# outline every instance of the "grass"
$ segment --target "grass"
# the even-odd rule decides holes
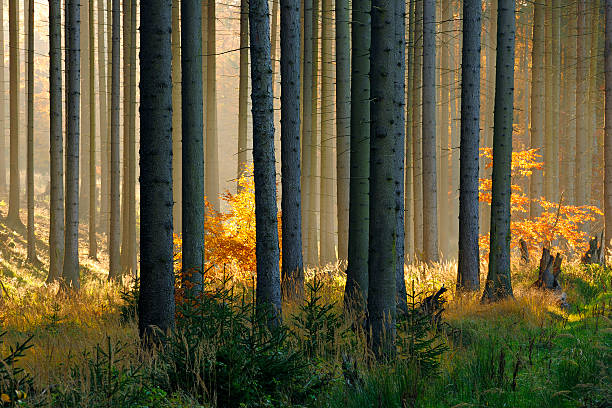
[[[249,406],[379,407],[612,407],[612,272],[608,269],[584,266],[574,263],[564,265],[560,280],[571,308],[562,310],[555,296],[530,289],[537,276],[534,266],[513,265],[514,299],[491,305],[481,305],[478,298],[456,298],[453,292],[457,264],[448,262],[430,267],[420,265],[406,269],[407,282],[414,282],[417,291],[433,290],[443,284],[450,289],[440,333],[447,348],[436,373],[423,374],[408,358],[389,364],[373,363],[363,348],[363,339],[353,334],[344,318],[329,336],[321,336],[320,350],[308,357],[308,369],[321,383],[316,392],[300,402],[260,398]],[[31,376],[31,390],[20,406],[82,406],[95,407],[126,406],[177,407],[210,406],[186,392],[170,387],[162,374],[162,358],[141,352],[135,320],[121,317],[125,302],[120,293],[126,286],[107,283],[102,263],[83,258],[83,284],[78,296],[63,293],[54,285],[45,285],[47,262],[44,245],[40,250],[41,265],[31,266],[25,262],[25,244],[22,237],[0,225],[0,331],[7,331],[0,346],[0,356],[6,356],[10,346],[32,337],[31,346],[17,364]],[[332,313],[340,314],[343,283],[340,264],[316,274],[324,282],[318,293]],[[293,316],[301,312],[296,304],[285,307],[284,319],[297,334],[298,342],[306,339],[304,330],[298,330]],[[46,231],[43,212],[38,236],[44,243]],[[14,400],[0,404],[10,407]],[[311,282],[315,271],[308,271]],[[7,209],[0,204],[0,214]]]

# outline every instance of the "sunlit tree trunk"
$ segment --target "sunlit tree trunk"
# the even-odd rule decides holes
[[[36,253],[35,234],[35,224],[34,215],[35,211],[34,204],[34,138],[34,38],[34,0],[30,0],[27,4],[28,8],[25,12],[28,22],[27,47],[27,261],[34,264],[38,261]]]
[[[510,216],[512,139],[514,83],[515,18],[515,0],[498,0],[497,27],[496,78],[494,117],[493,153],[492,193],[490,239],[489,268],[483,295],[483,301],[493,301],[505,298],[512,295],[510,263]]]
[[[576,32],[575,3],[567,0],[563,4],[563,9],[564,13],[562,23],[564,37],[562,46],[563,58],[563,78],[562,82],[564,118],[564,128],[561,133],[561,144],[563,148],[561,152],[560,175],[560,182],[563,187],[563,192],[564,202],[570,204],[574,204],[575,178],[575,162],[576,128],[576,91],[575,87],[576,81]]]
[[[49,73],[50,119],[50,213],[49,250],[49,273],[47,279],[48,283],[58,280],[61,276],[63,267],[64,245],[64,200],[63,177],[63,139],[62,116],[62,69],[61,46],[61,0],[51,0],[49,4],[49,39],[50,69]]]
[[[66,165],[65,176],[65,247],[63,270],[63,278],[66,285],[76,290],[80,288],[79,275],[79,253],[78,236],[79,214],[79,137],[80,73],[80,13],[78,0],[66,0],[66,78],[66,138],[65,161]]]
[[[99,96],[98,100],[99,106],[100,152],[101,185],[100,204],[100,225],[102,233],[109,235],[109,205],[110,201],[109,190],[110,186],[109,159],[108,148],[109,150],[109,126],[108,126],[107,81],[106,74],[110,73],[107,69],[107,63],[106,46],[110,48],[110,44],[105,44],[105,28],[107,24],[111,24],[109,20],[105,21],[105,16],[104,9],[105,5],[104,0],[98,0],[97,4],[98,32],[97,42],[98,46],[98,74]],[[110,26],[106,30],[110,31]]]
[[[79,198],[79,213],[80,221],[87,223],[89,219],[90,201],[90,141],[91,137],[90,132],[90,113],[93,109],[90,105],[90,84],[95,79],[90,77],[90,66],[89,51],[90,47],[89,36],[89,16],[90,0],[78,0],[80,4],[80,19],[83,32],[80,38],[80,45],[81,51],[80,55],[81,77],[80,124],[80,152],[79,159],[80,165],[79,169],[80,173]]]
[[[577,0],[577,39],[576,50],[577,54],[576,65],[576,122],[575,167],[575,186],[574,197],[576,205],[582,205],[586,204],[586,184],[588,175],[587,166],[587,153],[588,149],[587,124],[588,75],[587,44],[586,10],[587,8],[586,0]]]
[[[181,45],[180,20],[180,0],[172,0],[172,33],[171,37],[172,47],[172,104],[173,108],[172,125],[172,149],[173,153],[172,157],[173,197],[174,202],[173,213],[173,218],[174,232],[179,234],[182,230],[182,151],[181,139],[182,135],[181,114]]]
[[[423,194],[423,255],[425,261],[434,262],[438,260],[437,198],[436,153],[436,61],[435,29],[436,27],[435,0],[423,0],[423,77],[422,96],[423,100],[422,109],[422,164],[423,174],[422,178]]]
[[[245,169],[247,162],[247,148],[248,98],[248,0],[241,0],[240,7],[240,47],[239,56],[240,60],[239,65],[239,106],[238,129],[238,151],[237,178],[239,179]]]
[[[588,60],[589,63],[587,101],[588,114],[587,119],[587,135],[588,139],[586,167],[586,189],[585,204],[592,205],[597,198],[592,190],[597,181],[593,179],[593,169],[598,168],[597,149],[598,144],[597,131],[596,109],[599,94],[596,90],[598,74],[597,70],[598,54],[598,35],[600,31],[599,24],[599,1],[596,1],[592,8],[590,17],[590,26],[588,29],[589,48],[590,56]]]
[[[205,161],[205,193],[208,200],[215,209],[219,210],[219,176],[217,114],[216,70],[216,13],[215,0],[208,0],[207,21],[207,70],[206,101],[205,105],[206,109],[206,119],[205,123],[206,129],[205,150],[206,154]]]
[[[150,0],[140,4],[140,30],[141,34],[140,55],[141,98],[140,109],[141,116],[140,150],[141,220],[140,238],[141,248],[141,265],[140,292],[138,308],[140,337],[154,336],[153,328],[157,327],[164,332],[173,328],[175,313],[173,260],[172,195],[172,125],[171,24],[172,4],[171,0]]]
[[[131,222],[129,209],[131,200],[130,192],[131,188],[130,177],[130,137],[131,115],[131,75],[130,71],[131,55],[131,0],[125,0],[123,4],[123,25],[122,29],[123,33],[123,162],[122,166],[123,172],[122,182],[121,219],[121,266],[122,274],[125,275],[130,272],[131,268],[130,243],[130,228]]]
[[[5,78],[5,55],[4,48],[5,44],[4,37],[4,29],[0,31],[0,153],[0,196],[5,197],[7,192],[6,177],[6,172],[7,168],[6,163],[6,128],[5,115],[6,111]],[[4,0],[0,0],[0,22],[4,23]]]
[[[311,246],[316,244],[311,241],[311,204],[313,200],[310,187],[312,174],[311,155],[313,131],[312,130],[312,97],[313,91],[312,87],[313,75],[313,42],[312,38],[313,34],[313,0],[304,0],[303,47],[303,55],[304,53],[302,76],[302,139],[301,150],[302,154],[301,177],[301,193],[302,232],[303,258],[305,264],[310,264],[312,260],[311,255],[312,255]]]
[[[283,295],[289,298],[299,296],[303,293],[304,278],[301,241],[302,235],[301,230],[300,193],[300,123],[299,119],[300,87],[300,0],[281,0],[280,27],[281,59],[280,63],[281,83],[281,140],[282,210],[282,283]]]
[[[270,38],[271,44],[271,57],[273,94],[276,90],[276,82],[275,84],[276,76],[276,68],[278,59],[277,54],[278,43],[279,33],[279,27],[278,23],[279,19],[279,12],[280,0],[271,0],[272,5],[271,16],[271,34]]]
[[[604,58],[605,80],[605,126],[604,149],[605,162],[604,185],[604,205],[605,227],[605,241],[608,249],[612,246],[611,242],[612,238],[612,0],[605,0],[605,45]]]
[[[417,258],[423,259],[423,199],[422,168],[422,82],[423,38],[422,34],[423,30],[423,0],[415,0],[415,24],[413,73],[412,90],[413,97],[412,112],[412,140],[413,188],[413,192],[414,198],[413,202],[414,214],[414,250]]]
[[[350,155],[350,48],[349,5],[348,0],[336,0],[335,16],[336,20],[336,138],[337,193],[338,235],[338,258],[346,261],[348,254],[348,223],[349,201]]]
[[[310,206],[308,225],[309,229],[307,262],[311,265],[319,265],[318,217],[317,210],[318,199],[317,194],[320,183],[318,168],[318,99],[319,95],[318,88],[319,83],[318,79],[319,71],[319,0],[312,0],[312,78],[311,87],[312,91],[310,107],[311,122],[310,143],[309,153],[310,155],[310,171],[309,173],[310,183],[309,187],[310,193],[309,207]]]
[[[544,73],[545,65],[545,4],[542,2],[537,2],[534,6],[533,40],[532,59],[531,117],[530,142],[531,149],[539,149],[537,153],[544,157],[544,153],[545,113],[546,115],[545,102],[545,77]],[[538,170],[531,173],[530,188],[530,217],[537,217],[542,209],[536,200],[540,199],[544,194],[544,183],[542,171]]]
[[[10,87],[10,110],[9,114],[10,126],[10,177],[9,210],[7,218],[7,224],[16,229],[22,229],[23,225],[19,217],[20,203],[19,151],[19,89],[20,83],[19,52],[20,48],[19,43],[18,0],[9,0],[9,65]]]
[[[552,0],[547,0],[545,6],[545,42],[544,63],[543,67],[545,74],[545,117],[544,150],[543,154],[544,162],[544,197],[550,201],[554,200],[554,183],[553,162],[558,155],[554,152],[554,144],[555,134],[553,134],[553,105],[559,102],[553,100],[553,73],[552,36]]]
[[[370,18],[371,0],[353,0],[352,7],[352,16],[353,28],[351,32],[352,46],[351,60],[350,137],[350,185],[348,255],[347,278],[345,287],[344,304],[346,309],[354,311],[357,317],[365,316],[368,294],[369,203],[370,133],[370,54],[371,29]]]
[[[111,96],[110,111],[111,113],[110,154],[110,231],[108,247],[109,247],[109,279],[119,279],[121,274],[120,251],[121,228],[120,207],[120,91],[120,5],[119,0],[112,0],[112,20],[111,60]]]
[[[89,136],[90,140],[89,147],[89,169],[88,173],[89,177],[89,223],[88,227],[89,237],[89,258],[97,259],[96,219],[97,197],[96,172],[96,115],[95,86],[95,65],[94,42],[95,37],[94,20],[94,0],[89,0],[89,17],[88,21],[89,49],[89,62],[88,66],[89,70],[89,103],[90,111]]]
[[[130,34],[131,38],[130,57],[130,128],[129,133],[130,137],[129,144],[129,192],[130,199],[128,208],[130,224],[129,225],[129,266],[133,276],[137,276],[137,256],[136,227],[136,187],[137,183],[136,176],[136,111],[137,107],[136,94],[136,65],[137,45],[136,34],[137,26],[136,15],[137,5],[136,0],[131,0],[131,30]]]
[[[479,203],[478,199],[479,187],[479,152],[480,130],[480,89],[481,25],[482,0],[465,0],[463,4],[463,41],[462,64],[461,100],[460,184],[458,258],[458,270],[457,287],[458,291],[480,291],[479,268],[480,264],[479,249]]]
[[[372,5],[371,53],[370,58],[371,63],[370,76],[371,80],[370,163],[369,257],[368,266],[369,277],[368,294],[368,325],[373,352],[379,357],[392,356],[395,350],[396,290],[396,268],[397,258],[395,250],[398,211],[396,197],[397,160],[399,156],[393,151],[397,148],[396,131],[399,105],[394,102],[395,82],[398,78],[401,65],[396,63],[397,54],[396,21],[397,4],[392,0],[373,0]]]
[[[552,1],[552,44],[552,48],[551,52],[552,56],[552,122],[553,148],[554,154],[552,160],[553,194],[553,200],[560,200],[560,168],[559,164],[560,152],[560,135],[561,131],[560,124],[561,82],[561,55],[560,18],[561,14],[560,5],[561,1]]]
[[[450,69],[449,46],[451,34],[449,29],[450,21],[450,0],[443,0],[438,3],[441,11],[440,16],[438,41],[440,45],[438,56],[438,74],[439,84],[437,88],[439,97],[439,104],[437,120],[438,157],[437,166],[438,189],[437,194],[439,231],[448,231],[439,235],[439,250],[444,257],[449,257],[450,230],[450,208],[449,197],[451,169],[449,165],[450,152],[449,148],[450,100],[450,89],[453,85],[449,79],[454,72]]]
[[[203,127],[202,60],[201,4],[199,0],[181,0],[181,6],[182,24],[181,28],[182,116],[182,178],[182,226],[182,259],[183,277],[196,285],[194,289],[198,290],[202,282],[202,273],[204,266],[204,188]]]
[[[256,245],[257,271],[256,300],[259,310],[266,309],[271,313],[269,322],[273,325],[281,321],[281,295],[279,261],[279,244],[278,240],[274,146],[274,121],[270,45],[270,31],[268,5],[267,0],[251,0],[249,10],[250,43],[252,90],[253,144],[254,177],[255,189]]]
[[[407,36],[408,40],[406,48],[406,111],[405,134],[405,148],[404,201],[404,262],[410,262],[414,257],[414,211],[413,170],[413,139],[412,122],[413,114],[414,94],[413,90],[415,49],[414,45],[415,11],[415,0],[409,0],[408,19],[409,23],[407,28],[408,32]]]

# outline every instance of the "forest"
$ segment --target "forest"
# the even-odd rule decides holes
[[[96,0],[0,0],[0,407],[162,408],[167,407],[459,408],[478,407],[612,407],[612,0]]]

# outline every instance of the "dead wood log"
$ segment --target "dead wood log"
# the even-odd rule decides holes
[[[528,264],[529,262],[529,254],[527,244],[524,239],[521,238],[519,242],[520,246],[521,260],[523,263]]]

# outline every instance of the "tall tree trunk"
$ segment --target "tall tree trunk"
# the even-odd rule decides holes
[[[423,0],[423,77],[422,96],[423,100],[422,109],[422,162],[423,174],[422,178],[423,194],[423,250],[424,260],[430,262],[438,261],[437,195],[436,155],[436,59],[435,30],[436,26],[435,7],[435,0]]]
[[[599,1],[595,1],[595,3],[592,7],[590,18],[590,24],[588,37],[590,55],[588,59],[589,65],[588,79],[587,104],[588,112],[587,119],[587,146],[586,151],[587,155],[586,166],[586,187],[585,204],[592,205],[597,197],[594,195],[593,188],[594,181],[593,178],[593,169],[597,167],[597,147],[598,143],[597,138],[596,107],[598,99],[598,94],[596,91],[596,84],[598,76],[597,68],[598,56],[598,41],[599,25],[598,21],[599,11]]]
[[[89,237],[89,258],[97,259],[96,219],[97,197],[96,172],[96,125],[95,92],[95,65],[94,42],[95,37],[94,20],[94,0],[89,0],[89,17],[88,21],[89,47],[89,62],[88,66],[89,70],[89,104],[90,112],[89,135],[90,139],[89,148],[89,223],[88,227]]]
[[[242,176],[247,164],[247,131],[248,115],[247,111],[248,107],[248,19],[248,0],[241,0],[240,7],[240,41],[239,84],[239,106],[238,129],[238,151],[237,180]],[[238,189],[241,187],[238,183]]]
[[[605,162],[604,185],[604,205],[605,227],[605,244],[608,249],[611,247],[612,233],[612,0],[605,0],[605,49],[604,53],[605,75],[605,129],[604,148]]]
[[[538,149],[538,154],[544,157],[545,109],[545,86],[544,82],[545,54],[545,4],[541,2],[537,2],[534,6],[533,43],[532,58],[532,71],[531,114],[530,145],[531,149]],[[544,194],[543,171],[537,170],[531,173],[530,188],[530,217],[537,217],[542,209],[536,200],[540,199]]]
[[[16,229],[23,229],[23,225],[19,217],[20,203],[20,186],[19,163],[19,93],[20,81],[19,52],[20,48],[19,43],[18,0],[9,0],[9,66],[10,88],[10,177],[9,210],[7,218],[7,224]]]
[[[130,176],[129,172],[130,160],[130,134],[131,112],[131,74],[130,70],[131,48],[131,0],[125,0],[123,4],[123,92],[123,166],[121,212],[122,225],[121,230],[121,266],[122,274],[126,275],[131,271],[130,237],[130,226],[131,222],[130,217],[129,210],[131,198],[129,193],[130,189]]]
[[[348,228],[349,206],[350,154],[350,47],[349,6],[348,0],[336,0],[335,17],[336,21],[336,140],[337,192],[338,236],[338,258],[346,261],[348,254]]]
[[[219,177],[218,146],[217,115],[216,76],[216,13],[215,0],[208,0],[207,21],[207,81],[206,107],[206,139],[205,150],[206,154],[205,161],[205,193],[208,200],[215,209],[219,210]]]
[[[120,5],[119,0],[112,0],[112,20],[111,61],[111,96],[110,111],[111,113],[110,154],[110,231],[108,247],[109,247],[109,279],[119,280],[121,274],[120,251],[121,228],[120,207],[120,101]]]
[[[310,179],[309,193],[310,198],[309,203],[310,208],[308,224],[309,228],[307,261],[311,265],[318,265],[320,260],[319,256],[318,225],[319,218],[317,212],[317,194],[320,183],[318,168],[318,94],[319,58],[319,0],[312,0],[312,35],[311,39],[312,45],[312,78],[311,87],[312,91],[310,107],[311,122],[310,143],[309,153],[310,155],[310,169],[309,173]]]
[[[35,234],[35,224],[34,215],[35,211],[34,192],[34,92],[34,0],[28,2],[27,18],[28,22],[27,47],[27,260],[31,263],[35,263],[38,261],[36,253]]]
[[[6,111],[5,78],[5,52],[4,29],[0,31],[0,153],[0,194],[3,198],[7,193],[6,176],[6,128],[5,115]],[[0,0],[0,20],[4,25],[4,0]]]
[[[79,0],[66,0],[66,78],[66,115],[67,119],[66,128],[66,140],[65,203],[65,251],[63,269],[63,277],[66,285],[76,290],[80,288],[79,275],[79,253],[78,236],[79,214],[79,121],[80,89],[80,21]]]
[[[89,16],[90,0],[79,0],[80,6],[80,23],[83,28],[83,33],[80,37],[81,92],[80,105],[80,152],[79,159],[80,165],[79,169],[80,173],[79,198],[79,213],[80,221],[87,222],[89,218],[90,200],[90,162],[89,158],[90,152],[90,113],[92,108],[90,105],[90,85],[93,78],[90,77],[90,66],[89,51],[90,47],[88,30],[89,26]]]
[[[422,167],[423,163],[422,158],[422,75],[423,49],[423,37],[421,34],[423,31],[423,0],[415,0],[415,23],[413,76],[412,91],[413,96],[412,115],[412,136],[413,189],[414,199],[413,203],[414,213],[414,248],[416,256],[421,260],[423,257],[423,198]]]
[[[391,0],[374,0],[372,4],[371,18],[372,18],[370,68],[371,88],[371,111],[370,132],[372,136],[370,146],[370,198],[369,235],[370,239],[368,269],[369,274],[368,297],[368,324],[373,352],[379,357],[392,356],[395,350],[396,287],[396,269],[397,257],[395,251],[398,211],[396,198],[397,160],[399,156],[394,151],[398,146],[396,131],[399,106],[394,99],[396,82],[402,64],[396,64],[398,42],[396,38],[397,8],[396,2]]]
[[[554,183],[553,192],[553,200],[560,200],[560,166],[559,166],[561,130],[560,126],[561,80],[561,56],[560,19],[561,14],[560,5],[560,1],[552,1],[552,57],[552,96],[553,102],[552,111],[552,120],[553,148],[554,153],[552,163],[552,175]]]
[[[439,30],[440,34],[438,38],[440,49],[438,55],[439,72],[438,77],[440,82],[438,87],[439,103],[437,126],[438,130],[438,159],[437,163],[438,177],[438,219],[440,231],[448,231],[439,235],[439,251],[445,257],[450,256],[450,237],[449,230],[451,221],[449,212],[450,206],[449,197],[451,169],[449,165],[450,152],[449,145],[450,134],[449,130],[450,118],[450,89],[452,84],[448,77],[455,72],[450,69],[449,41],[451,36],[448,27],[451,21],[450,12],[450,0],[443,0],[438,3],[441,11],[440,15]]]
[[[575,205],[582,205],[587,204],[586,199],[587,161],[588,140],[587,135],[587,111],[588,85],[587,78],[588,70],[587,66],[586,27],[586,0],[577,0],[577,41],[576,48],[577,52],[576,69],[576,133],[575,156]]]
[[[254,178],[255,188],[256,244],[257,274],[256,300],[259,310],[265,309],[271,313],[269,321],[271,325],[279,323],[281,319],[281,294],[279,264],[279,243],[278,239],[274,147],[274,121],[270,45],[270,30],[268,5],[267,0],[251,0],[249,10],[252,91],[253,141]]]
[[[369,211],[370,201],[369,190],[370,158],[370,58],[371,30],[370,16],[371,0],[353,0],[352,7],[352,16],[353,28],[351,33],[352,45],[351,61],[350,136],[350,181],[348,255],[347,278],[345,287],[344,302],[345,308],[353,311],[360,318],[365,316],[368,296],[368,278]]]
[[[302,76],[302,140],[301,150],[302,154],[301,177],[301,202],[303,258],[306,264],[312,263],[312,245],[317,245],[311,241],[312,234],[311,233],[311,204],[313,200],[311,192],[312,167],[311,162],[311,151],[313,147],[312,140],[313,136],[312,127],[312,100],[313,88],[312,88],[313,76],[313,0],[304,0],[303,49],[304,54]]]
[[[575,90],[576,78],[576,30],[575,5],[573,1],[565,0],[563,10],[567,12],[563,17],[562,27],[564,27],[563,56],[563,90],[564,128],[561,135],[563,148],[561,152],[560,175],[560,182],[564,190],[564,202],[570,204],[574,204],[575,180],[575,159],[576,131],[576,94]]]
[[[172,33],[171,37],[172,47],[172,104],[173,108],[172,127],[172,138],[173,142],[172,147],[173,154],[172,158],[173,166],[172,178],[174,182],[173,187],[173,197],[174,205],[173,210],[174,232],[178,234],[182,231],[182,158],[181,132],[182,130],[181,119],[181,71],[181,43],[180,20],[180,0],[172,0]]]
[[[62,111],[62,69],[61,46],[61,0],[54,0],[49,2],[49,26],[50,74],[49,78],[50,96],[50,218],[49,245],[49,272],[47,280],[48,283],[58,280],[61,276],[63,267],[64,247],[64,200],[63,177],[63,146]]]
[[[100,150],[101,174],[100,215],[100,225],[102,233],[109,235],[109,214],[110,190],[109,153],[108,155],[110,137],[108,122],[109,114],[107,100],[107,79],[106,75],[111,73],[107,69],[107,47],[110,48],[110,43],[105,44],[105,27],[110,33],[110,28],[106,25],[111,23],[109,20],[105,21],[105,16],[104,9],[105,5],[104,0],[98,0],[97,4],[98,10],[98,36],[97,40],[98,46],[98,61],[99,107]]]
[[[277,61],[277,53],[279,33],[278,23],[279,19],[279,12],[280,0],[271,0],[272,5],[271,16],[271,34],[270,38],[271,44],[271,58],[273,93],[275,92],[276,88],[275,78]]]
[[[280,31],[281,59],[280,63],[281,83],[281,140],[282,210],[282,284],[283,294],[289,298],[301,296],[303,292],[304,279],[301,241],[302,235],[301,229],[300,194],[300,90],[300,0],[281,0],[281,9],[280,14],[281,20]]]
[[[510,265],[511,169],[514,83],[515,18],[515,0],[499,0],[497,20],[498,25],[497,32],[496,75],[494,119],[493,154],[492,193],[491,214],[489,268],[483,295],[483,301],[492,301],[512,296]]]
[[[405,139],[405,164],[404,213],[404,254],[405,258],[404,262],[410,262],[414,256],[414,210],[413,169],[413,119],[413,109],[414,99],[413,84],[414,80],[415,38],[414,32],[415,26],[415,0],[409,0],[408,18],[409,22],[408,31],[408,42],[406,48],[406,106]]]
[[[481,22],[482,0],[465,0],[463,4],[463,41],[461,95],[461,133],[460,156],[460,181],[458,259],[458,268],[457,291],[480,291],[479,267],[480,263],[478,238],[479,214],[479,150],[480,128],[480,86]]]
[[[182,218],[183,222],[182,237],[182,259],[183,277],[195,284],[195,289],[198,290],[202,282],[202,272],[204,268],[204,212],[205,208],[204,197],[203,119],[202,68],[202,55],[201,4],[200,0],[181,0],[182,25],[181,29],[182,105],[182,178]]]
[[[136,0],[131,0],[131,30],[130,34],[131,38],[130,57],[130,99],[129,148],[129,187],[128,191],[130,199],[128,209],[129,221],[129,267],[134,277],[137,277],[137,255],[136,222],[136,186],[137,182],[136,177],[136,110],[137,106],[136,97],[136,58],[137,42],[136,37],[137,23],[136,19],[137,7]]]
[[[140,337],[154,336],[152,328],[157,327],[163,331],[173,329],[175,312],[174,293],[172,206],[172,125],[171,24],[172,4],[171,0],[151,0],[140,4],[140,29],[141,35],[140,54],[141,100],[140,107],[141,119],[140,150],[141,220],[140,236],[141,248],[141,267],[140,292],[138,308]]]
[[[554,185],[555,181],[553,171],[553,164],[554,158],[558,157],[554,150],[554,139],[556,138],[553,132],[553,105],[559,102],[553,100],[553,73],[552,34],[552,0],[547,0],[545,6],[545,40],[544,63],[543,67],[544,71],[545,105],[545,113],[544,150],[543,154],[544,162],[544,191],[543,195],[547,200],[551,201],[555,200],[554,195]]]

